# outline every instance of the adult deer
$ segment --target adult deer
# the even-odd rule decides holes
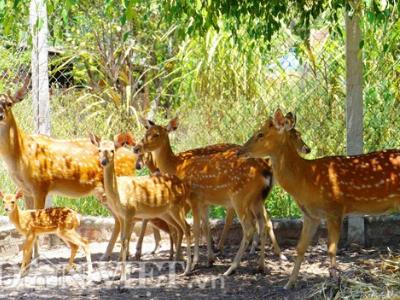
[[[44,135],[30,135],[25,133],[19,128],[12,112],[13,105],[23,100],[29,85],[29,80],[26,80],[22,88],[13,95],[9,92],[5,94],[0,94],[0,157],[5,161],[8,172],[15,184],[21,188],[25,196],[26,207],[30,209],[39,209],[44,208],[47,194],[56,194],[71,197],[80,197],[92,194],[100,201],[104,203],[103,171],[98,161],[98,149],[90,143],[89,139],[64,140],[51,138]],[[115,163],[117,175],[131,175],[135,173],[136,156],[127,149],[120,147],[116,153]],[[109,258],[120,230],[120,225],[114,215],[115,225],[104,258]],[[38,254],[36,244],[35,246],[35,258]]]
[[[207,235],[208,257],[210,263],[213,259],[213,254],[211,248],[211,239],[208,228],[207,208],[211,204],[221,205],[236,212],[243,228],[243,237],[240,247],[232,264],[224,275],[230,275],[238,266],[242,256],[256,230],[256,221],[261,239],[261,247],[259,263],[259,268],[264,271],[265,234],[264,236],[266,213],[263,201],[272,186],[272,175],[270,166],[268,161],[261,159],[246,160],[238,159],[236,155],[237,146],[233,146],[225,151],[219,151],[209,154],[204,150],[198,150],[197,156],[187,153],[175,155],[171,148],[168,133],[177,128],[177,119],[172,119],[166,127],[157,125],[150,121],[145,124],[147,130],[143,139],[134,148],[135,152],[151,152],[157,166],[162,173],[176,174],[180,179],[187,181],[191,186],[194,199],[192,203],[194,225],[195,247],[193,264],[198,263],[199,253],[200,214],[204,222]],[[273,235],[271,240],[277,245]]]
[[[140,218],[146,219],[151,218],[159,218],[166,222],[177,234],[177,258],[180,259],[181,255],[181,243],[183,234],[185,235],[187,246],[187,262],[184,274],[188,274],[191,268],[191,247],[190,226],[186,223],[185,216],[185,208],[189,200],[190,192],[188,185],[184,183],[175,176],[171,175],[161,175],[136,177],[132,176],[116,176],[114,165],[114,155],[116,145],[110,141],[102,141],[97,137],[91,134],[91,141],[99,150],[99,160],[104,170],[104,184],[107,200],[111,208],[116,214],[122,226],[121,237],[122,247],[121,251],[122,255],[121,280],[123,283],[126,279],[126,275],[125,264],[130,235],[135,219]]]
[[[398,210],[400,201],[400,150],[386,150],[362,155],[350,156],[331,156],[310,160],[306,160],[299,156],[295,148],[293,139],[289,132],[296,126],[295,118],[290,114],[285,117],[280,110],[277,110],[272,118],[268,119],[264,125],[245,143],[238,153],[240,156],[255,157],[270,156],[274,174],[278,182],[287,192],[291,194],[303,213],[304,222],[299,242],[297,248],[297,256],[292,274],[285,288],[291,288],[296,281],[305,252],[322,219],[326,218],[328,233],[328,253],[330,260],[330,276],[337,276],[336,261],[337,246],[343,217],[348,214],[380,214],[392,210]]]
[[[76,230],[80,223],[79,217],[77,213],[71,209],[67,208],[52,208],[33,210],[22,210],[18,207],[17,200],[23,197],[23,193],[19,190],[14,194],[4,194],[0,192],[0,197],[3,201],[5,210],[10,220],[15,226],[19,233],[26,237],[23,247],[23,259],[21,265],[21,277],[27,274],[29,268],[33,244],[39,235],[48,234],[56,234],[70,246],[71,250],[70,258],[65,272],[67,272],[74,267],[74,258],[80,246],[85,250],[88,267],[88,274],[92,274],[92,267],[89,244],[87,240],[81,237]]]

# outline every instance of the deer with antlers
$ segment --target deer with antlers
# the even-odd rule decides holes
[[[39,235],[54,233],[62,239],[71,249],[71,255],[65,272],[67,272],[74,267],[74,258],[80,246],[85,250],[88,267],[88,274],[92,274],[92,268],[90,250],[88,241],[80,236],[75,229],[81,224],[77,213],[71,209],[67,208],[52,208],[33,210],[22,210],[18,207],[17,200],[23,198],[23,192],[20,190],[13,194],[4,194],[0,192],[0,197],[3,202],[5,210],[10,220],[15,226],[19,233],[26,237],[23,247],[23,259],[21,265],[21,276],[27,275],[29,268],[33,245]]]
[[[104,170],[104,186],[108,203],[116,213],[122,226],[121,237],[122,247],[121,251],[122,255],[121,282],[126,280],[125,262],[130,238],[130,233],[134,224],[135,218],[158,218],[164,221],[176,232],[177,240],[177,258],[178,260],[182,255],[180,246],[184,234],[186,238],[187,248],[187,262],[184,274],[188,274],[191,269],[191,243],[190,228],[185,219],[186,208],[187,204],[190,199],[190,190],[188,185],[179,180],[176,176],[170,175],[140,176],[142,177],[124,176],[116,176],[114,165],[114,155],[117,145],[110,141],[102,141],[94,135],[90,136],[91,141],[99,150],[99,160]]]
[[[260,237],[261,245],[259,268],[264,271],[265,234],[264,236],[265,222],[267,216],[264,205],[263,200],[269,192],[272,186],[272,175],[270,166],[268,161],[262,159],[244,160],[236,158],[237,145],[233,145],[224,151],[215,151],[208,154],[206,149],[196,151],[196,156],[189,152],[176,155],[172,152],[168,134],[177,128],[177,120],[173,118],[167,126],[159,126],[150,121],[145,121],[146,132],[144,138],[134,148],[135,153],[151,152],[157,166],[162,173],[175,174],[190,184],[194,200],[192,202],[195,244],[193,266],[198,262],[199,254],[200,215],[204,224],[207,237],[208,260],[210,264],[214,258],[211,248],[211,239],[208,227],[207,207],[211,204],[221,205],[229,209],[233,209],[239,218],[243,229],[243,238],[239,249],[233,262],[224,275],[229,275],[237,268],[245,250],[249,244],[249,240],[258,229]],[[271,225],[271,238],[275,246],[280,250],[276,242]],[[305,145],[302,143],[301,148]]]
[[[328,255],[330,259],[330,276],[337,277],[336,255],[342,221],[344,216],[350,214],[380,214],[400,208],[400,150],[385,150],[361,155],[349,156],[329,156],[311,160],[307,160],[299,156],[295,148],[293,137],[288,133],[295,128],[296,120],[292,114],[285,116],[278,109],[272,118],[268,119],[265,123],[243,146],[239,151],[237,155],[249,157],[263,157],[268,155],[271,159],[273,172],[278,182],[287,192],[291,194],[303,213],[304,222],[299,242],[297,248],[297,256],[293,270],[285,288],[291,288],[297,279],[301,264],[304,259],[304,254],[310,243],[322,219],[326,219],[328,232]]]
[[[72,197],[80,197],[92,194],[104,204],[103,171],[98,161],[98,149],[87,139],[64,140],[51,138],[44,135],[28,135],[19,128],[12,112],[12,106],[23,100],[29,86],[29,80],[26,79],[22,88],[13,95],[9,92],[5,94],[0,94],[0,157],[5,161],[7,169],[14,183],[24,191],[26,207],[30,209],[39,209],[44,208],[47,194],[57,194]],[[115,155],[115,169],[118,176],[135,174],[136,155],[123,147],[119,147]],[[114,215],[115,223],[113,232],[103,259],[109,258],[120,230],[118,220]],[[124,137],[125,142],[134,145],[133,137]],[[35,246],[35,258],[38,254],[36,244]]]

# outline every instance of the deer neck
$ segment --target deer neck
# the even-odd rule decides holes
[[[152,155],[154,159],[156,165],[160,170],[162,173],[166,173],[175,174],[177,169],[178,159],[178,157],[174,154],[170,145],[170,143],[169,138],[165,144],[154,151],[152,151]]]
[[[104,187],[107,199],[108,200],[112,200],[112,202],[119,201],[119,197],[118,188],[117,178],[115,174],[114,161],[112,159],[108,165],[104,167]]]
[[[10,222],[13,223],[17,230],[19,232],[20,232],[22,235],[24,231],[22,228],[20,221],[21,212],[19,206],[18,208],[18,204],[17,207],[11,211],[8,215]]]
[[[305,179],[309,176],[308,167],[308,161],[304,159],[300,156],[296,150],[288,141],[284,141],[284,143],[278,147],[276,152],[270,155],[272,165],[273,173],[276,179],[281,186],[290,194],[295,197],[298,193],[304,187]]]
[[[14,169],[21,156],[23,152],[24,142],[24,136],[23,132],[19,129],[13,115],[11,111],[9,115],[9,122],[8,122],[0,127],[0,141],[1,139],[0,148],[0,155],[7,165],[9,169]]]

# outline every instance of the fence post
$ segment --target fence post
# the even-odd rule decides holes
[[[50,135],[50,113],[48,67],[48,35],[47,12],[46,5],[44,0],[31,0],[30,5],[30,27],[32,39],[31,70],[32,68],[32,88],[33,110],[35,126],[35,132]],[[46,207],[51,206],[51,199],[49,196],[46,200]]]
[[[362,1],[358,0],[354,0],[350,2],[354,10],[353,16],[349,16],[349,13],[346,9],[345,16],[346,38],[346,118],[347,140],[347,155],[363,154],[363,71],[361,41],[361,36],[360,19],[362,7]],[[360,216],[349,216],[348,229],[348,242],[364,245],[365,241],[364,217]]]

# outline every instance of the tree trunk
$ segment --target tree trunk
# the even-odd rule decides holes
[[[44,0],[31,0],[30,5],[30,26],[32,38],[32,53],[31,57],[32,79],[32,87],[33,109],[34,119],[36,132],[39,133],[49,135],[50,133],[50,114],[49,91],[48,68],[48,43],[47,41],[48,35],[47,12]],[[50,198],[46,199],[46,206],[50,206],[51,202]]]
[[[362,87],[363,78],[362,49],[360,48],[361,40],[360,18],[362,9],[360,0],[349,1],[354,10],[353,16],[349,16],[349,12],[345,11],[346,41],[346,118],[347,140],[347,155],[363,154],[363,85]],[[365,243],[364,228],[364,218],[360,216],[350,216],[348,226],[348,243],[357,243],[362,245]]]

